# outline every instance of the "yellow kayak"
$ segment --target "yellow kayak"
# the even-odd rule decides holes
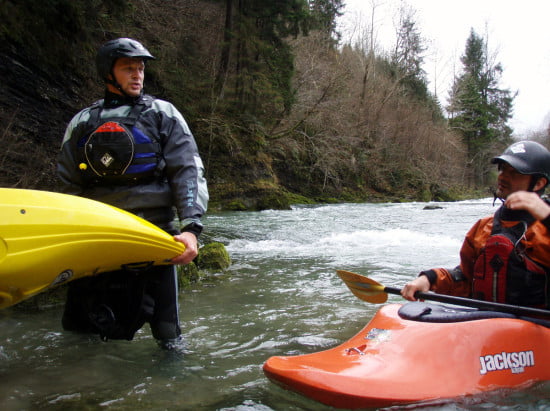
[[[185,251],[184,245],[175,241],[171,235],[154,225],[130,213],[103,203],[80,197],[46,191],[0,188],[0,308],[5,308],[50,288],[75,279],[103,272],[116,270],[126,266],[137,269],[154,264],[170,264],[169,260]]]

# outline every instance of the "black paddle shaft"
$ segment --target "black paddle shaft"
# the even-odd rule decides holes
[[[452,296],[430,292],[419,292],[417,291],[414,296],[419,299],[428,300],[475,308],[509,313],[517,315],[532,316],[550,316],[550,310],[540,309],[536,308],[512,305],[487,301],[471,299],[462,297]],[[383,291],[390,294],[401,295],[401,290],[393,287],[384,287]]]

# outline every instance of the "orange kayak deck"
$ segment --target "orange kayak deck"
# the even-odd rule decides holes
[[[275,356],[268,359],[263,366],[264,373],[272,381],[284,387],[325,404],[339,408],[360,408],[379,407],[445,399],[477,394],[497,389],[526,387],[536,382],[550,379],[550,329],[524,320],[513,318],[495,318],[456,322],[437,323],[403,319],[398,315],[401,304],[391,304],[383,307],[361,331],[345,343],[331,349],[316,353],[294,356]]]

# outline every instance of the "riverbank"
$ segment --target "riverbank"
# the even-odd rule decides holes
[[[291,192],[281,186],[272,183],[260,182],[243,184],[237,188],[234,184],[228,185],[213,184],[208,187],[211,194],[211,200],[209,204],[209,211],[259,211],[268,209],[277,210],[288,210],[293,205],[304,205],[350,203],[399,203],[416,201],[425,202],[449,202],[488,197],[492,195],[489,189],[481,190],[473,190],[462,187],[444,188],[433,186],[420,191],[415,190],[392,192],[378,192],[371,189],[351,189],[345,188],[340,191],[328,190],[326,194],[311,195]]]

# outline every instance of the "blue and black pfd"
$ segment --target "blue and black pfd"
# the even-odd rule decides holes
[[[77,141],[78,166],[85,180],[88,185],[106,185],[119,184],[126,185],[139,184],[160,177],[165,164],[163,158],[160,142],[155,138],[147,136],[136,124],[142,112],[151,106],[154,98],[148,95],[143,95],[132,105],[129,114],[125,116],[102,119],[101,114],[104,108],[104,99],[93,104],[89,112],[90,116],[85,126],[86,130],[82,138]]]

